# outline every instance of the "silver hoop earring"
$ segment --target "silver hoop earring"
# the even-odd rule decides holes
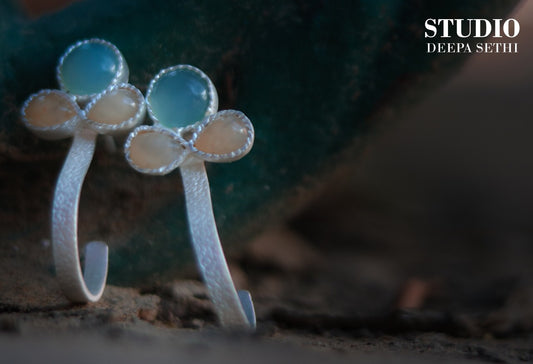
[[[254,329],[256,325],[255,313],[250,293],[246,291],[236,291],[224,255],[218,234],[213,213],[208,180],[204,162],[232,162],[245,156],[251,149],[254,139],[254,129],[249,119],[241,111],[227,110],[218,112],[218,97],[212,81],[201,70],[189,65],[178,65],[160,71],[151,82],[146,97],[147,108],[150,118],[154,121],[154,126],[140,126],[130,133],[125,145],[126,158],[130,165],[139,172],[156,175],[165,175],[179,167],[183,182],[190,233],[198,266],[208,290],[209,297],[213,302],[217,316],[222,326]]]
[[[113,44],[100,39],[90,39],[74,43],[61,57],[56,71],[60,90],[42,90],[28,98],[22,108],[22,123],[39,137],[52,140],[73,137],[72,145],[59,175],[55,189],[52,211],[52,235],[53,253],[56,275],[62,290],[68,299],[74,302],[94,302],[100,298],[104,290],[107,275],[108,259],[108,248],[105,243],[97,241],[88,243],[85,247],[85,261],[83,274],[78,253],[78,208],[82,185],[94,153],[97,134],[113,135],[126,133],[143,121],[145,114],[145,103],[142,93],[132,85],[126,83],[128,79],[128,68],[123,56]]]

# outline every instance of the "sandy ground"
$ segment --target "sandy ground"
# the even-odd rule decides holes
[[[320,362],[361,360],[378,363],[489,362],[515,363],[533,360],[533,292],[526,280],[531,274],[513,279],[507,276],[479,274],[464,278],[472,263],[457,266],[455,271],[439,271],[439,265],[446,264],[437,258],[425,266],[419,263],[428,258],[428,252],[420,249],[418,258],[403,248],[393,249],[377,245],[363,250],[340,244],[323,246],[310,242],[294,227],[285,226],[268,231],[251,243],[241,255],[232,259],[231,269],[237,285],[252,290],[258,316],[258,331],[252,335],[222,331],[218,327],[203,285],[194,277],[140,289],[108,286],[101,302],[87,305],[73,305],[64,300],[51,274],[25,288],[26,295],[4,296],[0,316],[2,363],[47,362],[148,362],[161,363],[179,360],[201,362]],[[32,300],[27,297],[45,289],[49,294]],[[467,245],[460,254],[467,256],[472,249]],[[414,261],[417,269],[408,268]],[[295,220],[292,225],[298,225],[302,222]]]

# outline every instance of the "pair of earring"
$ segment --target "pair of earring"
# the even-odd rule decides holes
[[[189,65],[179,65],[161,70],[150,83],[145,99],[139,90],[128,83],[129,71],[123,56],[113,44],[100,39],[91,39],[78,42],[69,47],[60,59],[56,71],[60,90],[42,90],[28,98],[22,108],[22,123],[35,134],[46,139],[74,138],[56,185],[52,210],[52,247],[57,279],[66,297],[73,302],[95,302],[101,297],[106,283],[108,262],[108,246],[102,242],[91,242],[86,245],[84,269],[82,273],[78,251],[77,226],[79,202],[82,184],[94,153],[97,134],[116,135],[130,132],[125,144],[125,156],[130,165],[139,172],[157,175],[167,174],[179,167],[182,176],[190,231],[197,262],[221,325],[227,327],[255,328],[256,320],[250,293],[246,291],[236,291],[228,269],[215,224],[204,161],[215,162],[229,162],[242,158],[250,151],[254,138],[254,130],[250,120],[241,112],[233,110],[218,111],[218,96],[212,81],[201,70]],[[137,126],[144,121],[146,111],[153,122],[151,126]]]

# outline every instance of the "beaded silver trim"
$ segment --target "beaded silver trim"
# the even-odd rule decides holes
[[[145,125],[135,128],[129,135],[124,146],[125,158],[132,167],[139,172],[154,175],[165,175],[171,172],[180,166],[189,154],[188,150],[185,147],[185,141],[175,132],[166,128],[158,126],[150,126]],[[181,153],[179,154],[178,158],[168,165],[152,169],[139,167],[131,157],[131,148],[132,140],[138,135],[144,133],[157,133],[169,137],[174,143],[176,149],[181,149]]]
[[[193,134],[191,140],[187,142],[188,147],[192,153],[193,153],[198,157],[206,161],[213,162],[231,162],[242,158],[251,150],[254,140],[254,129],[252,124],[248,117],[242,112],[234,110],[223,110],[204,119],[198,126],[196,130]],[[241,148],[226,154],[213,154],[204,152],[196,148],[195,144],[204,129],[212,122],[222,116],[228,116],[239,119],[243,124],[247,132],[247,138],[245,143]]]
[[[53,140],[61,139],[73,135],[77,125],[83,116],[79,107],[72,96],[60,90],[44,89],[31,95],[24,103],[21,109],[21,119],[23,124],[31,131],[38,136],[44,139]],[[27,117],[26,110],[30,103],[36,98],[44,95],[48,95],[50,94],[54,94],[59,96],[69,103],[72,108],[76,111],[76,115],[72,118],[62,123],[49,126],[37,126],[31,123]]]
[[[108,88],[103,92],[96,95],[87,105],[84,111],[84,122],[92,129],[96,131],[100,134],[109,134],[113,135],[120,134],[124,134],[143,121],[146,112],[146,108],[143,95],[137,88],[130,84],[124,83],[116,84]],[[130,91],[135,95],[138,108],[136,114],[132,117],[118,124],[109,124],[96,121],[89,119],[88,116],[92,108],[102,99],[117,89],[125,89]]]
[[[70,93],[63,80],[61,70],[65,60],[73,50],[83,45],[91,43],[101,44],[111,49],[119,62],[119,67],[114,77],[108,86],[108,87],[115,84],[127,82],[129,77],[129,69],[123,56],[116,46],[109,42],[98,38],[90,39],[79,41],[70,46],[60,58],[56,70],[56,76],[61,90],[72,94],[78,103],[84,104],[97,95],[99,93],[79,95]]]
[[[176,70],[185,69],[194,72],[206,82],[208,86],[208,92],[210,101],[205,113],[204,118],[209,115],[216,113],[218,109],[218,95],[215,86],[209,77],[202,71],[194,66],[181,64],[161,70],[150,82],[146,95],[147,110],[149,116],[155,124],[164,127],[155,114],[150,103],[150,96],[155,86],[159,80],[167,74]],[[195,125],[203,120],[198,120],[185,127],[179,128],[170,128],[177,131],[178,131]]]

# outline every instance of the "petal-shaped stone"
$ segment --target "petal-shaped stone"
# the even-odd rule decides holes
[[[49,127],[61,124],[77,116],[77,110],[72,101],[68,99],[68,96],[57,92],[42,92],[32,98],[24,109],[24,114],[27,121],[32,125],[36,127]]]
[[[129,150],[129,158],[134,165],[141,169],[158,169],[166,167],[172,164],[181,158],[185,150],[169,135],[155,131],[147,130],[140,132],[131,140]]]
[[[140,106],[138,102],[138,97],[132,90],[123,88],[117,88],[103,95],[90,109],[87,114],[88,119],[102,123],[109,124],[119,124],[128,120],[135,116]]]
[[[197,149],[205,153],[221,155],[226,154],[236,151],[245,146],[249,136],[249,132],[246,123],[240,118],[233,113],[223,112],[216,115],[204,128],[194,144]]]
[[[76,95],[88,95],[101,92],[107,88],[111,83],[119,70],[120,60],[112,47],[102,42],[87,42],[73,49],[64,57],[63,62],[59,68],[59,75],[66,90]]]
[[[188,68],[178,68],[163,74],[153,85],[147,99],[153,114],[162,125],[169,128],[184,127],[203,119],[212,101],[212,96],[210,93],[209,81],[198,71]]]

